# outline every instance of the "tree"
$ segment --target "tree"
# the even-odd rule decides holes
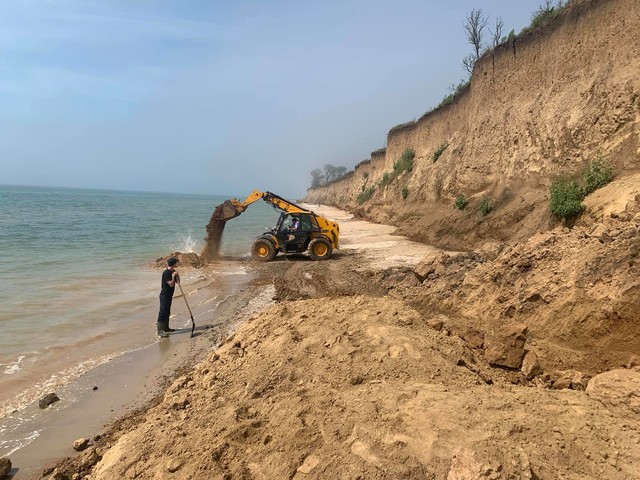
[[[497,47],[504,39],[502,38],[502,34],[504,26],[504,23],[501,17],[497,17],[495,25],[495,29],[493,32],[489,30],[491,34],[492,38],[493,48]]]
[[[333,181],[335,173],[336,167],[331,164],[325,164],[324,168],[325,174],[326,182],[330,182]]]
[[[312,188],[316,188],[322,186],[325,182],[325,178],[321,170],[319,169],[314,169],[311,173],[312,179],[311,186]]]
[[[483,42],[483,31],[487,25],[488,21],[488,17],[483,16],[481,9],[473,9],[467,16],[464,25],[465,32],[468,43],[472,45],[473,49],[472,53],[463,59],[463,67],[471,74],[476,62],[479,58],[484,47]]]

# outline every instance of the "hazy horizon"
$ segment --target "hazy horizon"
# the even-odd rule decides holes
[[[504,22],[504,35],[528,25],[540,1],[463,1],[447,4],[410,0],[396,2],[352,0],[321,3],[282,1],[267,2],[249,1],[234,2],[142,0],[133,4],[127,1],[27,0],[0,4],[0,95],[3,107],[0,111],[0,184],[154,192],[166,192],[241,196],[258,187],[291,198],[301,198],[311,182],[310,172],[328,163],[350,169],[385,144],[387,132],[395,125],[416,119],[435,106],[449,93],[449,87],[468,77],[461,60],[471,51],[462,28],[466,15],[474,8],[481,8],[492,28],[498,15]]]

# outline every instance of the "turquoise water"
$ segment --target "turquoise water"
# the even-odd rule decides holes
[[[0,417],[16,405],[15,398],[28,389],[33,393],[24,400],[32,400],[35,394],[84,371],[127,348],[135,348],[134,343],[116,346],[108,340],[134,320],[143,323],[152,337],[159,289],[159,271],[149,266],[155,259],[173,252],[200,252],[205,234],[205,227],[215,206],[229,197],[214,196],[6,186],[0,186],[0,242],[4,279],[0,295]],[[258,235],[275,224],[278,214],[268,205],[258,202],[226,226],[221,247],[221,255],[241,259],[249,256],[251,244]],[[189,281],[189,275],[197,276],[197,272],[183,275],[183,285]],[[143,311],[144,318],[135,317]]]

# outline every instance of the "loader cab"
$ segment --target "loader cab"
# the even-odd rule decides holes
[[[283,212],[278,221],[276,228],[276,234],[281,251],[285,253],[303,253],[306,251],[310,236],[312,231],[316,231],[320,228],[316,223],[315,218],[305,213],[295,213],[291,214]],[[296,218],[298,221],[298,228],[293,228]]]

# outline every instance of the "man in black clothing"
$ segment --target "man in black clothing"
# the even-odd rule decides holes
[[[176,283],[180,283],[179,273],[174,269],[178,262],[178,258],[170,257],[167,261],[167,269],[163,271],[161,281],[161,291],[159,297],[160,305],[157,323],[157,334],[161,337],[168,337],[168,333],[176,330],[169,328],[169,321],[171,305]]]

